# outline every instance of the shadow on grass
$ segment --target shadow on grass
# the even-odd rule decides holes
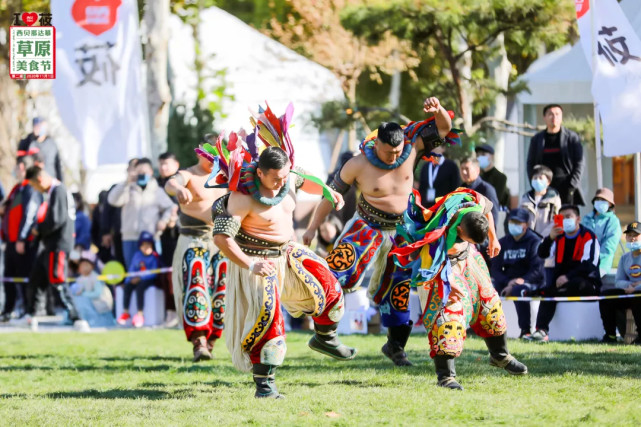
[[[170,391],[138,388],[140,389],[121,389],[99,390],[93,389],[77,391],[69,391],[48,393],[41,396],[53,399],[138,399],[155,400],[178,399],[188,399],[194,397],[193,389],[181,389],[169,392]]]

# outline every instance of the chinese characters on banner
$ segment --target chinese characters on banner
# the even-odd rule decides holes
[[[142,65],[142,56],[138,26],[139,20],[136,0],[54,0],[50,3],[57,30],[56,43],[58,74],[54,84],[54,94],[65,125],[80,142],[83,148],[83,163],[90,171],[100,165],[126,163],[129,159],[149,155],[149,125]]]
[[[51,79],[55,78],[55,27],[33,27],[11,26],[10,31],[10,77],[13,79]]]
[[[603,127],[604,155],[609,156],[618,156],[641,152],[641,139],[633,137],[641,133],[641,41],[621,9],[616,0],[575,0],[576,9],[582,46],[593,72],[592,94],[599,107]],[[596,54],[593,64],[593,48]],[[595,45],[593,46],[593,37],[595,37]]]

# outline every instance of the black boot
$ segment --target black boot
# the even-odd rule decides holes
[[[527,367],[509,354],[507,347],[507,340],[506,333],[502,335],[485,338],[485,342],[490,354],[490,365],[504,369],[509,373],[515,375],[524,375],[528,373]]]
[[[309,340],[308,345],[311,349],[339,360],[351,360],[356,356],[357,350],[341,343],[336,332],[338,325],[337,323],[330,325],[321,325],[314,323],[315,335]]]
[[[275,374],[276,366],[261,364],[255,364],[252,366],[253,374],[253,379],[256,385],[256,389],[255,398],[272,398],[276,399],[285,398],[278,391],[275,384]]]
[[[383,354],[392,360],[396,366],[414,366],[408,359],[404,348],[408,340],[411,333],[413,323],[411,320],[408,325],[404,325],[389,327],[387,335],[388,340],[381,350]]]
[[[441,387],[457,390],[463,390],[463,387],[456,381],[455,360],[454,358],[447,356],[440,356],[438,355],[433,358],[438,381],[437,385]]]

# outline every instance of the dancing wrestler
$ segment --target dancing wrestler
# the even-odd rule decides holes
[[[172,282],[178,318],[181,319],[187,340],[193,344],[193,361],[208,360],[213,358],[211,352],[217,339],[221,337],[224,325],[225,297],[225,285],[228,263],[213,242],[213,220],[211,214],[211,207],[214,201],[225,194],[227,190],[216,188],[206,188],[205,184],[213,168],[212,163],[205,158],[199,157],[198,163],[184,170],[180,170],[166,181],[165,190],[170,196],[175,196],[180,204],[179,225],[179,235],[172,263]]]
[[[227,161],[223,148],[218,146],[215,160],[222,173],[216,180],[228,182],[230,193],[217,201],[213,206],[215,243],[231,261],[228,278],[226,329],[226,341],[236,368],[245,371],[252,371],[256,389],[255,397],[281,398],[275,384],[275,370],[284,360],[286,349],[284,323],[281,305],[294,317],[310,315],[314,322],[315,333],[308,344],[311,349],[340,360],[349,360],[355,358],[356,350],[339,342],[336,329],[344,311],[343,294],[339,284],[323,259],[304,246],[293,242],[293,213],[296,203],[295,189],[315,194],[322,192],[340,207],[342,197],[328,188],[320,186],[321,181],[292,168],[294,161],[294,150],[287,132],[293,111],[291,103],[284,116],[277,118],[269,108],[256,114],[255,131],[246,137],[247,151],[232,133],[228,145],[229,157]],[[259,153],[260,140],[267,147]]]
[[[403,225],[399,225],[397,231],[407,242],[406,246],[392,250],[394,261],[403,267],[412,269],[412,285],[417,288],[423,310],[423,323],[428,332],[430,355],[434,361],[439,386],[451,389],[463,389],[456,379],[455,358],[461,354],[468,327],[485,340],[490,356],[490,365],[504,369],[512,375],[527,375],[527,367],[508,353],[506,333],[507,327],[499,296],[493,286],[486,263],[474,245],[482,243],[489,238],[489,255],[494,258],[501,249],[496,238],[491,210],[493,205],[488,199],[470,189],[460,188],[437,200],[436,204],[428,209],[421,207],[418,191],[411,196]]]
[[[361,154],[350,159],[336,175],[330,187],[344,195],[354,183],[361,192],[356,213],[346,225],[326,259],[345,292],[354,291],[361,285],[368,269],[373,271],[368,288],[370,298],[379,305],[383,325],[388,329],[387,340],[381,351],[398,366],[412,366],[404,349],[412,329],[409,310],[410,282],[409,270],[395,266],[388,254],[391,249],[404,243],[396,235],[396,225],[402,222],[413,183],[413,171],[416,163],[425,153],[430,154],[433,148],[458,136],[451,132],[451,114],[443,108],[437,98],[431,97],[424,101],[424,112],[432,116],[422,122],[412,122],[404,129],[396,123],[384,123],[361,144]],[[318,228],[333,208],[327,200],[322,200],[318,206],[303,238],[305,244],[310,244]]]

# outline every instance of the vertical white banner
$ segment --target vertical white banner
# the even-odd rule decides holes
[[[641,152],[641,108],[641,42],[616,0],[575,0],[577,16],[582,46],[593,72],[592,94],[599,107],[603,126],[604,154],[611,157]]]
[[[149,154],[149,141],[148,116],[142,66],[142,56],[139,32],[139,20],[136,0],[52,0],[51,7],[53,18],[52,22],[56,29],[57,74],[54,84],[54,95],[64,124],[80,142],[83,150],[82,156],[85,167],[90,170],[100,165],[124,163],[133,158]]]

